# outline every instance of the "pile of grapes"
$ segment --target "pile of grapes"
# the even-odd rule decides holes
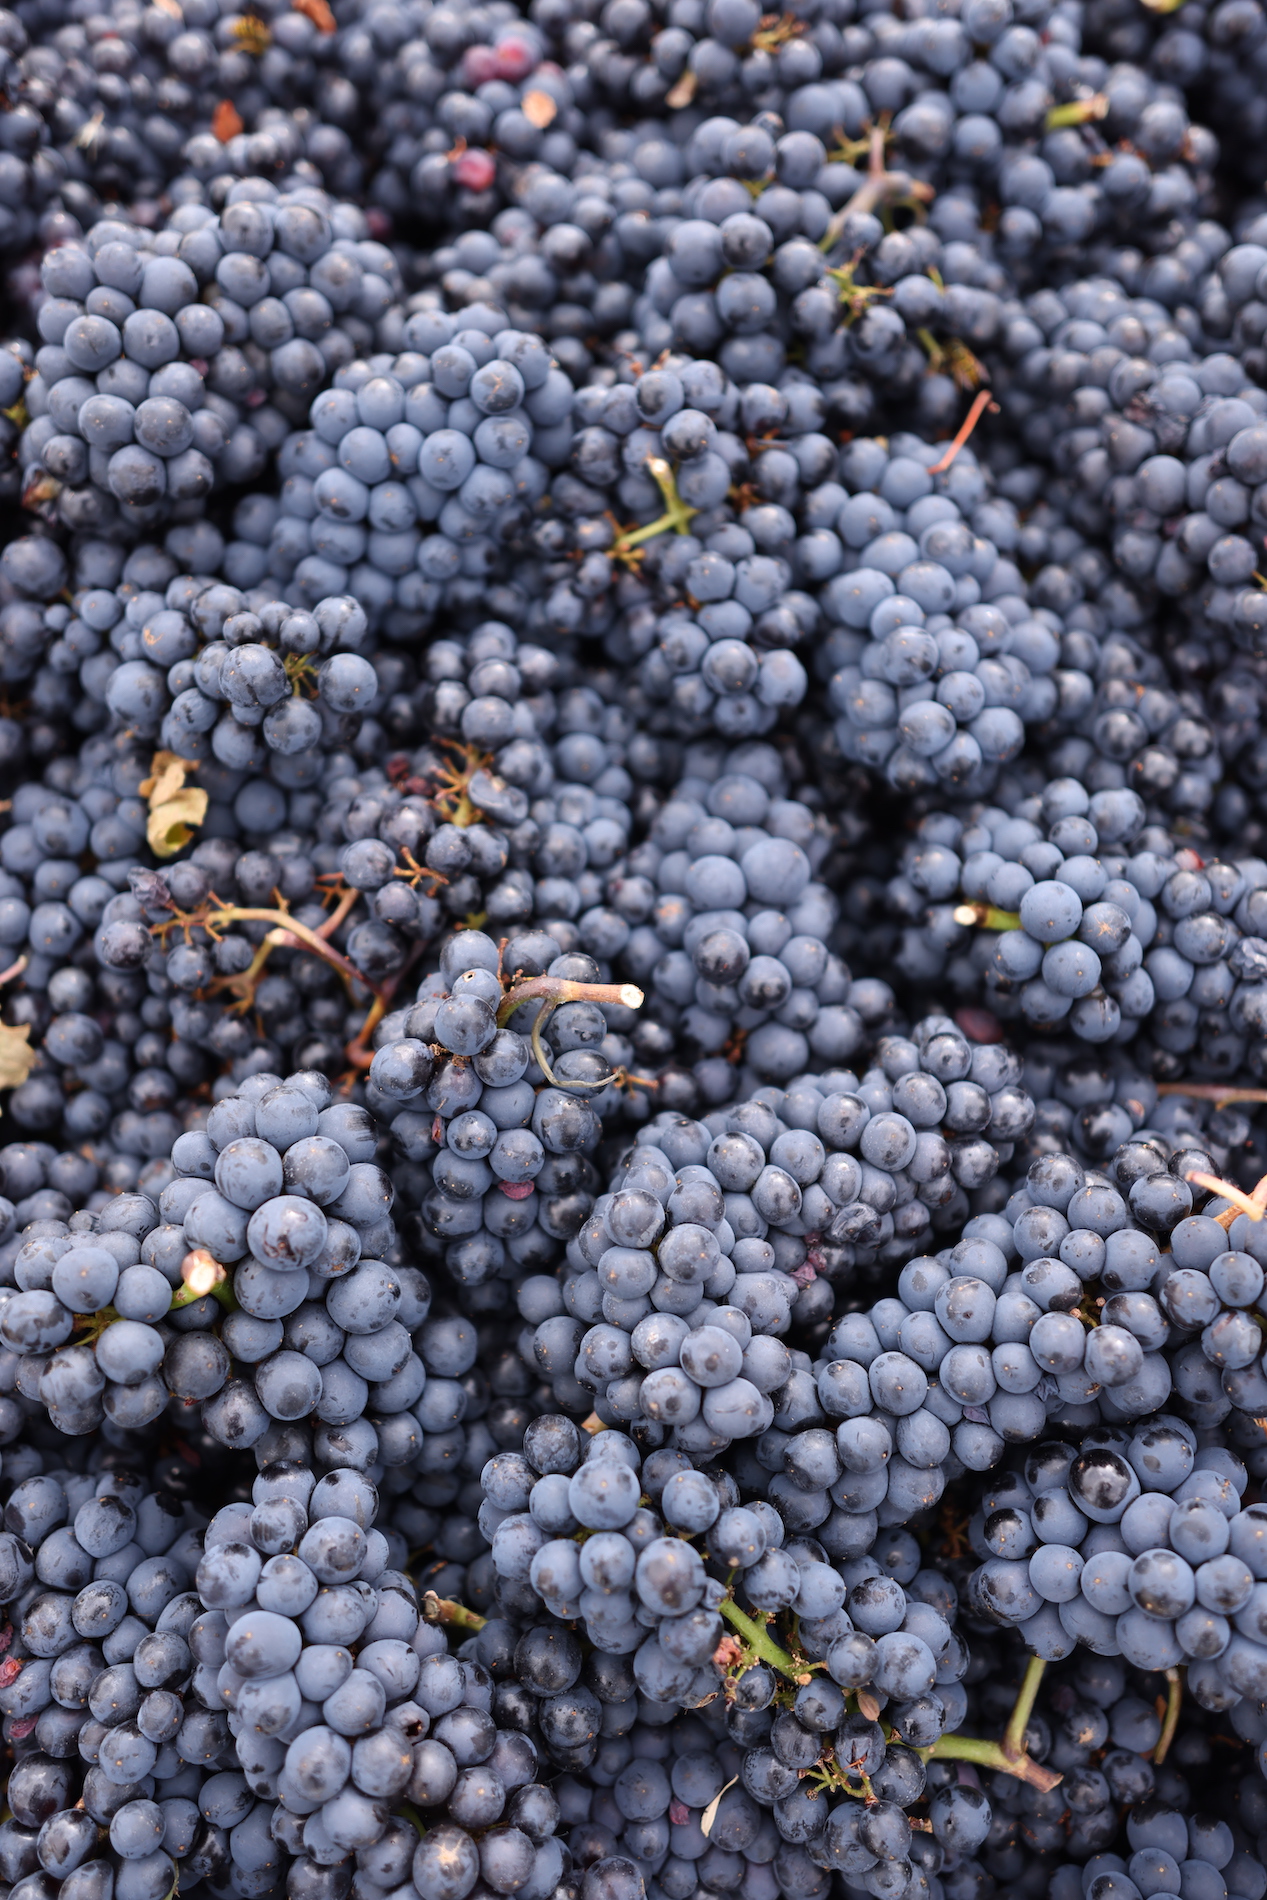
[[[0,1900],[1267,1900],[1267,18],[1258,0],[787,0],[194,0],[16,0],[0,31]]]

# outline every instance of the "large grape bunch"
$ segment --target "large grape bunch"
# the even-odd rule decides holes
[[[555,1835],[558,1807],[537,1777],[538,1749],[530,1738],[496,1720],[488,1670],[450,1655],[443,1633],[422,1620],[413,1585],[391,1562],[392,1542],[373,1525],[378,1502],[373,1484],[346,1469],[320,1479],[302,1462],[265,1463],[253,1482],[251,1500],[225,1506],[208,1526],[195,1581],[206,1613],[198,1620],[194,1693],[214,1707],[225,1707],[246,1786],[265,1802],[270,1836],[288,1856],[288,1884],[308,1893],[356,1867],[385,1888],[412,1880],[421,1896],[444,1900],[455,1879],[469,1887],[478,1872],[496,1893],[526,1892],[545,1900],[564,1870]],[[427,1818],[418,1828],[396,1811],[402,1804]]]
[[[313,400],[309,428],[282,441],[276,462],[284,483],[269,545],[269,567],[298,603],[308,604],[349,586],[378,620],[394,607],[431,621],[450,598],[445,584],[459,578],[481,582],[513,567],[513,551],[547,485],[548,471],[534,452],[534,431],[570,441],[571,385],[539,337],[508,325],[501,310],[470,303],[458,317],[425,310],[406,319],[403,354],[337,369],[333,386]]]
[[[27,499],[75,531],[141,530],[221,488],[257,480],[284,436],[287,414],[301,413],[335,368],[356,352],[337,319],[345,309],[373,323],[400,297],[400,273],[390,250],[370,238],[363,212],[310,187],[283,197],[261,180],[231,187],[220,215],[194,201],[176,207],[165,227],[153,232],[123,219],[100,219],[82,241],[62,244],[47,254],[40,269],[45,298],[36,319],[42,344],[21,395],[31,419],[17,447]]]
[[[598,1174],[589,1158],[601,1138],[601,1114],[618,1109],[624,1039],[609,1029],[607,1013],[630,1018],[642,997],[632,985],[603,984],[595,961],[581,952],[563,953],[556,937],[536,929],[496,943],[481,931],[459,931],[446,943],[435,978],[423,980],[417,1003],[386,1018],[368,1084],[393,1112],[391,1137],[409,1165],[407,1181],[420,1203],[420,1243],[443,1256],[448,1271],[465,1290],[553,1264],[593,1207]]]
[[[563,1286],[532,1282],[521,1293],[521,1308],[538,1322],[536,1356],[551,1375],[573,1376],[617,1417],[687,1434],[682,1447],[705,1451],[714,1435],[743,1439],[764,1433],[772,1423],[767,1399],[787,1378],[787,1354],[770,1340],[791,1323],[820,1326],[833,1315],[833,1283],[857,1271],[909,1262],[922,1236],[957,1229],[968,1211],[967,1190],[981,1189],[999,1167],[1002,1130],[1027,1126],[1033,1111],[1011,1057],[991,1045],[974,1052],[952,1025],[933,1021],[922,1048],[897,1037],[883,1038],[863,1080],[843,1069],[792,1079],[786,1091],[768,1089],[699,1123],[665,1114],[644,1129],[574,1241]],[[736,1346],[714,1339],[713,1308],[718,1301],[731,1310]],[[964,1075],[939,1081],[936,1066],[942,1056]],[[700,1323],[709,1335],[696,1346],[689,1338]],[[734,1380],[733,1409],[724,1390]]]

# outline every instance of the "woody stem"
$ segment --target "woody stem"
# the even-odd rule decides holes
[[[1161,1734],[1152,1756],[1154,1766],[1160,1766],[1164,1761],[1174,1738],[1177,1729],[1183,1694],[1183,1674],[1179,1667],[1168,1667],[1165,1672],[1168,1684],[1167,1705]]]
[[[640,1007],[644,999],[642,991],[630,984],[593,984],[557,977],[541,976],[526,980],[509,989],[497,1011],[496,1019],[499,1027],[505,1027],[517,1009],[525,1003],[539,999],[553,1006],[575,1001],[589,1001],[601,1004],[617,1004],[636,1009]]]
[[[368,1068],[372,1060],[368,1050],[369,1039],[387,1011],[401,982],[421,952],[422,945],[415,942],[400,970],[377,989],[363,1025],[347,1046],[346,1053],[353,1067]]]
[[[237,921],[262,921],[288,933],[338,971],[348,982],[366,983],[361,973],[328,942],[324,936],[301,923],[286,911],[260,907],[223,906],[207,914],[206,922],[218,925],[227,925]],[[322,926],[322,930],[333,930],[347,913],[345,896],[341,901],[340,910]]]

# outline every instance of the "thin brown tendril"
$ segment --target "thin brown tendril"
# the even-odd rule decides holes
[[[982,415],[987,410],[998,413],[998,407],[988,390],[982,389],[975,398],[963,423],[941,458],[927,470],[930,475],[947,471],[967,443]]]

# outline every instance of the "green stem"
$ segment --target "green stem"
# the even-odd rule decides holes
[[[421,1609],[425,1622],[477,1632],[485,1626],[487,1619],[454,1600],[440,1598],[435,1592],[428,1591],[423,1594]]]
[[[1010,1754],[1002,1744],[948,1733],[932,1746],[914,1750],[926,1762],[933,1758],[962,1760],[1010,1775],[1045,1792],[1059,1784],[1063,1776],[1043,1767],[1018,1749]],[[739,1609],[731,1597],[724,1598],[717,1608],[759,1657],[794,1683],[806,1680],[804,1670],[789,1653],[776,1644],[765,1627]],[[1033,1658],[1029,1667],[1004,1742],[1010,1739],[1015,1726],[1022,1738],[1045,1665]]]
[[[199,1286],[197,1273],[193,1273],[173,1294],[170,1311],[185,1308],[210,1295],[222,1305],[228,1314],[239,1309],[228,1270],[207,1255],[203,1265],[214,1265],[217,1269],[217,1277],[210,1286]],[[192,1257],[187,1255],[185,1264],[187,1268]]]
[[[1007,1754],[999,1743],[952,1734],[942,1736],[931,1748],[915,1750],[924,1759],[961,1760],[1010,1775],[1045,1792],[1059,1784],[1063,1776],[1043,1767],[1027,1756],[1016,1757]]]
[[[976,925],[1001,932],[1017,929],[1021,921],[1018,913],[1010,912],[985,903],[969,902],[954,906],[953,917],[956,923],[965,926]]]
[[[757,1655],[792,1681],[800,1681],[805,1673],[790,1654],[778,1646],[769,1635],[767,1629],[738,1608],[732,1598],[726,1597],[718,1607],[720,1612],[744,1638]]]
[[[1047,1663],[1041,1657],[1030,1655],[1020,1689],[1005,1731],[1002,1744],[1004,1752],[1010,1756],[1020,1758],[1025,1754],[1025,1733]]]
[[[1104,94],[1096,94],[1090,98],[1071,102],[1051,108],[1047,113],[1045,124],[1048,131],[1082,125],[1104,118],[1108,110],[1108,100]]]
[[[665,500],[665,512],[649,524],[621,533],[612,550],[619,557],[655,537],[666,532],[688,533],[691,520],[700,511],[684,502],[679,495],[670,464],[661,457],[648,457],[646,466]]]

